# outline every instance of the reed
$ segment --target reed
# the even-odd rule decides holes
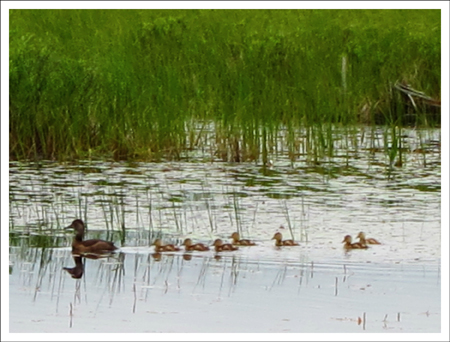
[[[309,135],[307,152],[315,162],[332,153],[333,124],[353,125],[361,121],[375,123],[380,118],[387,125],[402,125],[406,109],[391,86],[397,81],[404,81],[440,100],[440,10],[61,10],[10,10],[10,155],[12,159],[58,159],[101,158],[151,160],[186,158],[192,149],[214,145],[214,154],[227,161],[267,161],[273,151],[273,139],[282,127],[288,128],[292,157],[296,154],[294,143],[304,127]],[[417,121],[424,125],[433,125],[425,114]],[[215,135],[207,135],[205,127],[211,123]]]

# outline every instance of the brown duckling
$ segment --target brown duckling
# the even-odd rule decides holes
[[[359,243],[363,245],[372,244],[382,244],[376,240],[372,238],[367,238],[366,240],[365,233],[361,232],[360,232],[357,237],[358,239],[359,237]]]
[[[92,239],[83,241],[85,226],[83,221],[79,219],[75,219],[71,225],[64,229],[74,229],[76,233],[72,243],[72,253],[82,254],[87,253],[99,254],[104,253],[111,252],[117,249],[119,249],[111,242],[98,239]]]
[[[159,253],[160,252],[167,252],[180,251],[180,248],[172,244],[164,245],[162,243],[161,239],[157,239],[151,244],[155,246],[155,252]]]
[[[184,245],[186,251],[209,251],[209,247],[201,243],[199,243],[193,244],[192,240],[190,238],[186,238],[188,239],[185,239],[182,245]]]
[[[254,246],[257,245],[253,242],[249,240],[245,239],[240,239],[240,234],[237,232],[235,232],[229,237],[233,239],[233,241],[231,242],[233,245],[248,246]]]
[[[346,235],[343,240],[342,243],[345,243],[344,246],[345,249],[366,249],[369,247],[366,245],[364,245],[358,242],[354,243],[352,243],[352,238],[350,235]]]
[[[276,240],[275,245],[276,246],[298,246],[299,244],[293,240],[282,240],[282,234],[278,232],[271,238]]]
[[[214,247],[216,252],[227,251],[233,251],[238,250],[238,247],[236,247],[231,244],[224,244],[221,239],[216,239],[213,244]]]

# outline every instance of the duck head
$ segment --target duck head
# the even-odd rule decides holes
[[[82,237],[84,234],[85,226],[83,221],[79,219],[76,219],[68,226],[63,229],[69,230],[67,229],[74,229],[77,235],[78,236]]]
[[[240,234],[238,232],[234,232],[230,237],[231,238],[234,240],[238,241],[239,239],[240,241]]]
[[[188,239],[185,239],[182,245],[186,246],[187,247],[191,246],[192,244],[192,240],[190,238],[186,238]]]
[[[272,239],[272,240],[275,239],[275,240],[280,241],[282,240],[282,234],[278,232],[276,233],[275,233]]]
[[[352,241],[352,237],[350,235],[346,235],[343,240],[342,243],[351,243]]]
[[[216,239],[213,244],[213,246],[221,246],[223,243],[221,239]]]

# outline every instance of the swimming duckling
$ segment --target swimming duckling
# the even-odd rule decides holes
[[[213,244],[214,247],[216,252],[227,251],[233,251],[238,250],[238,247],[236,247],[231,244],[223,244],[222,240],[220,239],[216,239]]]
[[[76,233],[72,243],[72,253],[80,254],[87,253],[99,254],[104,253],[111,252],[117,249],[119,249],[111,242],[98,239],[92,239],[83,241],[85,226],[83,220],[77,219],[72,222],[72,224],[64,229],[74,229]]]
[[[237,232],[235,232],[229,237],[233,239],[233,241],[231,242],[233,245],[248,246],[252,246],[256,245],[255,243],[249,240],[245,239],[240,239],[240,234]]]
[[[282,234],[278,232],[273,236],[272,240],[274,239],[276,240],[275,245],[276,246],[298,246],[299,244],[293,240],[282,240]]]
[[[186,251],[209,251],[209,247],[201,243],[193,244],[192,240],[190,238],[186,238],[188,239],[185,239],[182,245],[184,245]]]
[[[345,243],[344,246],[345,249],[366,249],[369,247],[366,245],[364,245],[358,242],[354,243],[352,243],[352,238],[350,235],[346,235],[343,240],[342,243]]]
[[[151,244],[155,246],[155,252],[159,253],[160,252],[167,252],[180,251],[180,248],[172,244],[164,245],[162,243],[161,239],[157,239]]]
[[[362,232],[360,232],[357,237],[358,239],[359,237],[359,243],[363,245],[372,244],[382,244],[375,239],[371,238],[366,239],[365,236],[366,235]]]

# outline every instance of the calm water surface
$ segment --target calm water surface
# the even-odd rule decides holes
[[[405,153],[403,167],[391,167],[384,152],[369,153],[364,144],[349,154],[348,150],[314,168],[300,158],[294,164],[281,154],[268,169],[251,163],[235,164],[201,159],[172,163],[128,163],[81,161],[77,164],[35,163],[10,163],[10,332],[439,332],[441,316],[440,248],[441,208],[440,149],[432,142],[439,139],[440,131],[435,131],[430,138],[430,149],[425,153]],[[186,237],[209,244],[217,237],[227,240],[232,231],[240,231],[243,237],[255,240],[259,245],[228,253],[201,252],[155,255],[150,245],[157,236],[167,242],[179,244]],[[71,233],[62,229],[76,218],[82,218],[88,225],[87,237],[113,240],[121,251],[110,258],[74,260],[70,250]],[[382,242],[380,246],[344,253],[341,242],[345,234],[355,237],[360,230]],[[276,248],[270,239],[277,230],[301,243],[298,247]],[[74,267],[76,263],[85,265],[81,279],[73,279],[62,267]],[[411,151],[414,147],[416,130],[409,133]]]

